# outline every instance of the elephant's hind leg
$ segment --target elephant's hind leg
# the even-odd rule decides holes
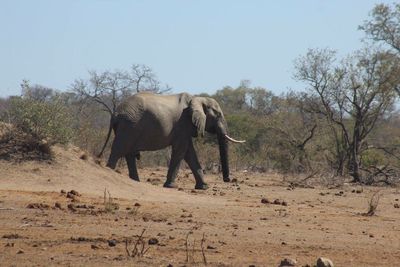
[[[115,169],[117,163],[120,158],[126,156],[131,153],[134,140],[134,129],[132,125],[125,121],[121,121],[118,126],[115,132],[115,136],[114,140],[112,144],[111,151],[107,165],[109,168]]]
[[[134,180],[136,181],[140,181],[139,178],[137,170],[136,161],[137,155],[135,154],[129,154],[125,156],[126,161],[128,166],[129,172],[129,177]]]

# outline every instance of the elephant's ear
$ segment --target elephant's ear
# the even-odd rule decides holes
[[[203,102],[204,102],[202,97],[194,97],[191,102],[190,106],[192,110],[192,121],[195,126],[196,126],[197,130],[198,133],[202,136],[204,136],[206,120],[206,115],[203,108]]]

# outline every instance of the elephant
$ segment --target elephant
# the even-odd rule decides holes
[[[139,177],[136,164],[136,159],[140,159],[140,152],[159,150],[171,146],[171,156],[167,176],[164,187],[169,188],[177,188],[175,181],[182,159],[184,159],[190,168],[195,178],[195,189],[207,189],[208,185],[204,180],[204,175],[195,150],[192,138],[202,136],[207,132],[217,136],[219,147],[220,160],[224,182],[229,182],[228,141],[239,143],[246,142],[236,140],[227,134],[227,124],[222,111],[217,101],[209,97],[193,96],[187,93],[183,93],[172,95],[163,95],[146,92],[140,92],[126,98],[116,109],[116,113],[112,116],[106,141],[99,156],[102,155],[107,144],[112,130],[114,131],[115,136],[112,143],[111,152],[106,166],[114,170],[120,158],[125,157],[129,171],[129,177],[134,180],[139,181]]]

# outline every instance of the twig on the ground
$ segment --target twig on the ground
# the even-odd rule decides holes
[[[129,257],[142,257],[146,254],[150,247],[147,247],[146,249],[146,243],[143,238],[143,236],[146,230],[146,229],[147,228],[143,229],[141,233],[136,240],[133,249],[131,253],[129,250],[129,243],[130,243],[127,238],[125,241],[125,249],[128,256]]]
[[[189,231],[186,236],[185,246],[186,254],[186,263],[189,263],[189,253],[188,242],[189,236],[191,232],[192,231]]]
[[[204,231],[203,233],[203,236],[201,240],[201,249],[203,258],[203,262],[206,266],[207,264],[207,262],[204,249],[205,235]]]
[[[10,208],[12,207],[8,208],[4,208],[0,207],[0,210],[14,210],[14,208]]]

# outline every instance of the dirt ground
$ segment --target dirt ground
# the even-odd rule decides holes
[[[98,165],[91,159],[80,159],[82,152],[74,148],[64,149],[55,147],[56,161],[51,163],[45,162],[28,162],[15,164],[0,160],[0,266],[202,266],[206,263],[210,266],[278,266],[283,257],[297,260],[297,266],[314,266],[318,257],[329,257],[336,266],[398,266],[400,262],[400,212],[399,205],[400,192],[398,188],[375,188],[356,185],[345,185],[331,189],[322,187],[308,188],[289,187],[279,175],[237,172],[232,175],[236,182],[224,183],[218,175],[207,174],[206,179],[211,187],[205,191],[193,190],[195,181],[188,170],[181,170],[178,179],[179,189],[162,189],[166,168],[140,169],[141,184],[130,180],[125,173],[118,173]],[[377,191],[381,196],[375,216],[364,216],[372,193]]]

